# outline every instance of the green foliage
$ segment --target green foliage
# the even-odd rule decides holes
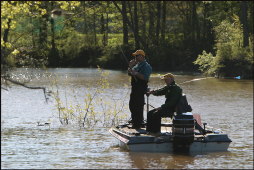
[[[192,63],[199,65],[199,70],[205,74],[208,75],[213,75],[215,70],[214,71],[215,65],[215,61],[214,63],[215,59],[214,59],[215,57],[210,53],[205,52],[207,51],[203,51],[201,55],[198,55],[198,58]]]
[[[122,65],[120,56],[123,55],[120,52],[120,50],[118,46],[115,47],[104,49],[104,55],[99,58],[98,61],[104,68],[107,68],[109,66],[112,68],[117,68]]]
[[[115,46],[111,46],[111,48],[104,48],[103,53],[103,55],[99,58],[98,59],[98,63],[102,65],[105,68],[120,69],[124,68],[125,70],[128,66],[128,64],[126,60],[130,61],[131,59],[130,53],[134,51],[134,47],[132,50],[130,46],[123,46],[117,45]]]
[[[15,57],[16,55],[15,53],[14,55],[15,49],[11,54],[6,57],[6,61],[10,67],[15,67],[16,65]]]
[[[44,67],[46,66],[48,61],[47,58],[47,51],[44,49],[40,49],[36,50],[35,48],[31,47],[32,48],[26,47],[20,47],[19,49],[18,47],[19,53],[15,55],[15,65],[19,67]]]
[[[217,26],[221,24],[221,21],[228,20],[232,21],[232,16],[238,13],[239,11],[239,2],[235,1],[212,1],[209,3],[209,7],[213,10],[209,11],[209,16],[206,18],[211,21],[214,26]]]
[[[211,53],[207,54],[204,50],[201,56],[200,54],[197,59],[194,63],[195,64],[199,65],[199,69],[203,72],[209,75],[213,75],[215,74],[218,76],[233,77],[239,75],[243,77],[248,78],[252,77],[253,53],[253,45],[246,48],[243,47],[243,37],[241,25],[238,17],[234,15],[234,23],[227,20],[222,21],[220,25],[219,25],[214,29],[216,33],[216,54],[215,58]],[[253,43],[250,39],[250,44],[253,44]]]
[[[41,42],[41,44],[36,44],[39,40],[38,33],[44,31],[43,38],[47,40],[47,31],[48,33],[47,24],[47,18],[50,14],[49,2],[37,1],[1,1],[1,47],[5,52],[2,57],[9,66],[20,66],[37,67],[41,67],[46,66],[48,58],[50,59],[56,55],[57,49],[55,50],[49,49],[47,43]],[[80,5],[80,2],[72,1],[74,2],[64,1],[57,1],[51,3],[59,6],[63,9],[73,10]],[[56,23],[55,28],[58,32],[63,29],[63,20],[59,16],[60,20],[56,18]],[[17,54],[13,55],[14,51],[19,51],[18,56]],[[42,28],[43,23],[47,26]],[[13,40],[10,38],[14,37]]]
[[[61,34],[65,36],[63,36],[58,38],[57,42],[57,46],[60,52],[60,57],[61,57],[63,61],[67,62],[73,59],[78,57],[78,56],[81,51],[81,49],[84,43],[84,35],[81,34],[72,29],[64,29],[64,30]]]
[[[102,1],[6,1],[1,1],[1,37],[2,61],[11,67],[16,66],[41,67],[45,66],[68,67],[86,67],[90,66],[95,67],[98,63],[108,68],[126,69],[126,64],[122,57],[122,53],[119,48],[123,43],[123,14],[118,10],[122,8],[122,2]],[[196,63],[207,74],[222,74],[222,69],[228,67],[231,60],[238,61],[243,60],[245,73],[250,72],[253,58],[253,38],[250,40],[249,47],[242,49],[242,34],[243,29],[239,21],[235,15],[242,16],[241,2],[207,1],[161,2],[161,7],[166,7],[165,20],[163,20],[164,8],[157,8],[157,2],[137,1],[137,17],[134,13],[134,1],[126,1],[128,24],[128,47],[122,49],[127,57],[136,48],[141,48],[145,50],[154,69],[177,71],[175,70],[196,71],[197,67],[193,67],[193,62],[198,54],[202,55]],[[253,3],[246,2],[248,7],[247,12],[247,23],[250,35],[248,36],[253,37],[253,28],[251,23],[253,22]],[[138,47],[137,38],[134,37],[135,25],[136,19],[138,22],[138,33],[142,40]],[[52,15],[52,9],[60,9],[61,15]],[[210,52],[215,56],[213,60],[209,65],[205,56],[211,59]],[[158,19],[160,19],[160,28],[157,27]],[[12,55],[15,50],[20,52],[18,54]],[[160,18],[158,18],[158,12],[162,13]],[[206,50],[206,54],[201,52]],[[119,9],[115,6],[119,5]]]
[[[108,41],[108,46],[110,47],[114,47],[119,45],[122,44],[123,36],[122,34],[109,34]]]
[[[253,49],[243,47],[243,37],[242,30],[239,18],[238,16],[234,16],[233,20],[235,21],[232,23],[226,20],[222,22],[219,26],[215,27],[216,34],[217,40],[216,44],[217,52],[216,57],[216,61],[215,61],[217,65],[223,65],[223,67],[218,67],[217,71],[219,75],[228,76],[235,76],[240,75],[244,77],[250,76],[250,74],[252,70],[250,69],[252,64],[251,59],[253,58]],[[239,67],[239,65],[241,62],[243,66]],[[237,69],[238,73],[234,71],[236,71]],[[252,44],[251,41],[250,44]]]
[[[108,79],[109,73],[103,70],[98,66],[99,77],[98,78],[97,84],[85,91],[84,98],[82,102],[78,101],[77,97],[75,94],[75,89],[73,89],[73,96],[68,95],[67,97],[66,92],[63,99],[60,94],[56,79],[51,85],[56,86],[56,90],[53,90],[53,97],[55,100],[55,106],[58,113],[58,117],[61,124],[71,124],[78,125],[80,128],[83,127],[91,128],[95,126],[100,126],[107,127],[115,125],[127,118],[127,114],[121,114],[124,108],[124,100],[127,96],[122,96],[122,100],[114,100],[115,96],[107,96],[106,93],[107,89],[109,89],[110,85]],[[72,97],[76,100],[70,102],[68,98]]]

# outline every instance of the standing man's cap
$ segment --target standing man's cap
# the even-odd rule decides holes
[[[142,50],[138,50],[134,53],[132,53],[132,56],[140,55],[145,56],[145,52]]]
[[[174,75],[172,73],[168,73],[160,77],[163,81],[164,80],[168,78],[172,78],[174,81]]]

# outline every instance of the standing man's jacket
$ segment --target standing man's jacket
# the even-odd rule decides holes
[[[145,80],[142,80],[136,77],[137,78],[132,77],[131,82],[132,88],[132,92],[137,93],[141,93],[145,94],[147,90],[147,85],[150,75],[152,71],[152,67],[146,62],[146,60],[142,62],[141,62],[132,68],[136,71],[144,75]]]

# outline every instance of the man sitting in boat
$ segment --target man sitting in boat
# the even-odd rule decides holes
[[[182,89],[175,83],[174,79],[174,75],[170,73],[168,73],[161,77],[161,79],[165,81],[166,85],[166,86],[162,88],[157,90],[149,91],[148,94],[152,94],[156,96],[158,96],[165,95],[166,99],[165,103],[161,105],[161,107],[154,109],[148,112],[147,117],[147,124],[146,131],[150,134],[155,135],[159,135],[160,133],[161,119],[161,117],[170,117],[172,118],[175,111],[176,106],[182,95]]]

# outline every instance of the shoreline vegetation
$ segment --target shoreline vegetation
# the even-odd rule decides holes
[[[1,72],[2,78],[7,74],[9,69],[16,67],[45,68],[54,68],[58,67],[65,68],[95,68],[99,65],[102,69],[125,70],[128,65],[126,59],[131,60],[131,54],[138,49],[144,49],[148,61],[152,66],[154,71],[201,73],[206,76],[247,79],[253,79],[253,3],[248,1],[185,1],[174,2],[162,1],[124,1],[120,2],[92,1],[1,1]]]

